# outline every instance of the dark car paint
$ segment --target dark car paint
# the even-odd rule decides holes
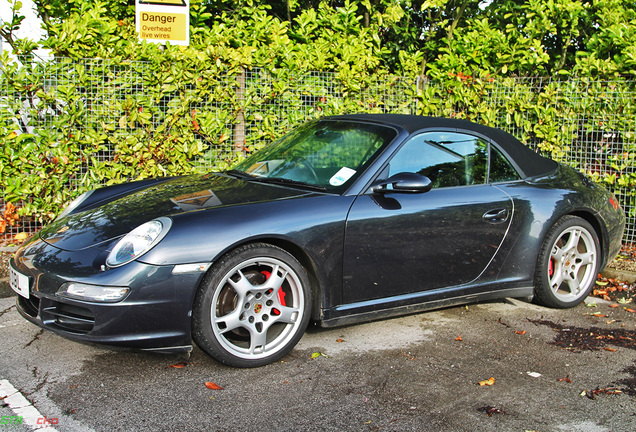
[[[96,207],[102,204],[113,200],[117,198],[153,185],[165,182],[174,178],[172,177],[166,177],[162,178],[157,178],[134,181],[135,182],[127,182],[110,186],[106,186],[90,191],[90,195],[76,208],[71,212],[74,213]]]
[[[158,184],[148,186],[124,196],[117,195],[114,199],[103,203],[99,206],[76,212],[61,220],[56,220],[41,231],[40,235],[45,241],[65,250],[77,250],[111,241],[127,233],[144,222],[162,216],[173,216],[184,212],[257,202],[278,200],[296,196],[308,195],[308,192],[244,181],[231,177],[215,174],[208,174],[174,178]]]
[[[39,285],[43,288],[31,295],[39,300],[39,314],[34,313],[32,299],[27,300],[19,296],[17,302],[20,313],[30,321],[63,336],[82,341],[148,349],[169,347],[174,350],[188,349],[191,344],[190,319],[194,290],[182,288],[199,285],[202,274],[171,275],[171,267],[150,266],[142,263],[134,263],[91,278],[74,277],[70,279],[58,276],[40,274]],[[79,282],[102,283],[116,286],[126,280],[131,294],[119,303],[94,303],[62,298],[54,294],[58,286],[69,280]],[[60,318],[71,314],[75,320],[82,317],[91,318],[95,324],[88,335],[60,324]],[[60,259],[66,258],[64,253],[58,253]]]
[[[493,185],[457,187],[417,194],[373,193],[371,185],[382,177],[382,167],[408,134],[398,127],[399,135],[342,196],[241,180],[220,174],[198,175],[127,186],[137,191],[123,196],[122,189],[112,188],[112,202],[105,191],[77,209],[69,216],[53,223],[17,252],[12,264],[38,284],[32,295],[40,299],[40,318],[28,313],[23,299],[19,299],[20,312],[31,321],[78,340],[148,348],[180,347],[190,345],[190,317],[193,299],[203,274],[172,275],[174,264],[214,262],[225,253],[241,245],[261,241],[278,245],[294,254],[308,270],[315,284],[313,318],[328,326],[422,310],[446,305],[506,296],[531,296],[537,253],[550,226],[564,214],[577,214],[589,220],[599,231],[604,261],[617,252],[617,244],[609,245],[605,224],[622,233],[624,219],[609,208],[609,193],[587,181],[573,169],[561,166],[544,176]],[[137,260],[119,268],[104,269],[105,258],[117,239],[139,225],[158,216],[169,216],[173,225],[161,243]],[[99,304],[62,298],[55,295],[61,283],[72,281],[132,288],[129,296],[117,304]],[[54,312],[65,305],[77,305],[93,312],[96,327],[87,334],[74,334],[54,326]],[[402,212],[399,228],[417,233],[421,242],[433,241],[444,253],[441,257],[431,253],[424,274],[409,270],[408,256],[419,240],[406,235],[393,244],[398,229],[389,216]],[[470,250],[458,240],[467,235],[466,228],[456,229],[467,215],[460,203],[476,203],[472,218],[481,218],[478,233],[470,247],[488,250],[488,256],[471,265],[471,274],[464,275],[454,266],[470,259]],[[490,190],[497,198],[491,202],[475,202],[475,190]],[[372,249],[384,251],[381,260],[358,267]],[[506,210],[508,216],[496,221],[483,219],[490,211]],[[427,203],[425,212],[410,210],[416,201]],[[433,231],[437,229],[451,230],[450,242]],[[436,197],[447,191],[454,197],[447,202]],[[193,200],[186,210],[180,198]],[[99,219],[100,229],[86,222]],[[391,273],[377,270],[382,263]],[[216,198],[205,202],[206,196]]]
[[[436,189],[420,194],[391,193],[380,196],[364,195],[357,198],[349,213],[344,250],[345,256],[344,264],[345,302],[350,303],[384,297],[388,295],[399,295],[451,286],[466,284],[476,279],[485,269],[499,248],[511,223],[513,205],[509,195],[493,185],[474,185],[462,187]],[[508,214],[495,224],[483,218],[489,213],[502,211]],[[415,265],[407,269],[400,268],[416,256],[421,259],[421,265]],[[393,262],[392,271],[387,272],[387,262]]]
[[[595,186],[593,196],[583,196],[577,193],[590,188],[586,180],[574,169],[561,165],[547,179],[531,179],[495,185],[512,197],[515,207],[514,217],[505,239],[489,265],[478,279],[465,284],[392,295],[387,292],[387,297],[365,300],[355,303],[338,305],[324,312],[323,325],[343,325],[370,319],[393,316],[399,313],[410,313],[458,304],[504,297],[524,297],[532,295],[536,268],[536,256],[549,229],[561,217],[568,214],[575,214],[587,220],[598,229],[602,240],[602,268],[610,258],[618,254],[620,243],[609,244],[606,238],[619,238],[624,228],[624,218],[620,212],[610,211],[598,212],[593,208],[608,208],[608,202],[611,195],[603,189]],[[426,264],[448,271],[453,266],[446,261],[436,261]],[[410,271],[400,262],[395,260],[390,278],[398,271]],[[358,281],[360,285],[374,286],[374,280]],[[612,226],[613,232],[605,232],[603,225]],[[385,247],[382,243],[376,247]],[[466,199],[471,200],[468,193]]]

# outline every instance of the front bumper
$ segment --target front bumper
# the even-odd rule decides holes
[[[191,350],[191,312],[195,294],[204,273],[172,274],[173,266],[157,266],[136,262],[132,262],[119,268],[103,270],[99,264],[102,251],[90,249],[75,252],[63,251],[40,240],[35,240],[18,251],[10,264],[17,272],[29,278],[28,298],[18,295],[17,306],[19,313],[30,322],[67,338],[79,341],[126,347],[167,351]],[[121,301],[114,303],[102,303],[65,298],[56,294],[61,285],[67,282],[78,282],[102,286],[130,287],[130,293]]]

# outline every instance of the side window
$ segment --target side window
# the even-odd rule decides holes
[[[520,176],[516,170],[497,148],[491,145],[491,147],[490,183],[520,180]]]
[[[467,134],[451,132],[427,132],[414,137],[403,145],[390,161],[389,176],[402,172],[414,172],[430,177],[434,187],[446,187],[479,184],[485,183],[488,164],[488,143],[481,139]]]

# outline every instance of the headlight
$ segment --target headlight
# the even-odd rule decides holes
[[[139,258],[157,244],[167,233],[171,225],[171,219],[165,217],[161,217],[141,225],[120,239],[108,256],[106,260],[106,265],[111,268],[121,266]]]
[[[79,300],[101,302],[111,303],[118,302],[125,298],[130,290],[128,287],[116,287],[98,286],[79,283],[65,283],[60,288],[56,294],[65,297]]]
[[[92,191],[85,192],[83,193],[72,201],[57,217],[57,219],[60,219],[66,216],[74,210],[88,198],[94,191],[95,190],[90,190]]]

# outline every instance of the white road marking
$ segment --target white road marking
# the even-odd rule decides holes
[[[17,416],[22,417],[22,423],[27,425],[39,432],[58,432],[55,428],[50,425],[50,420],[45,417],[7,380],[0,380],[0,398],[13,412]]]

